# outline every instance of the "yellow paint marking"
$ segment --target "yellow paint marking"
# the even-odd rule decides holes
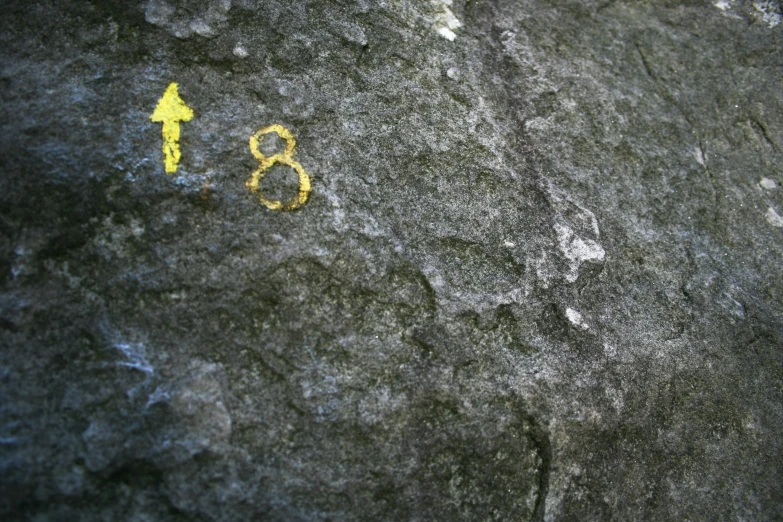
[[[246,183],[247,188],[252,192],[258,194],[260,202],[269,209],[287,211],[294,210],[302,206],[307,202],[311,189],[310,177],[299,162],[292,159],[296,152],[296,141],[291,131],[280,125],[274,124],[260,130],[250,137],[249,144],[251,152],[260,162],[259,168],[251,174],[251,178]],[[293,199],[286,203],[276,200],[270,200],[264,197],[260,190],[260,183],[266,172],[276,164],[287,165],[297,172],[299,179],[299,192]],[[267,157],[262,153],[259,148],[263,136],[273,132],[277,133],[287,143],[284,152]]]
[[[194,115],[193,111],[179,96],[177,83],[171,83],[159,101],[154,111],[150,117],[151,121],[163,123],[162,129],[164,161],[166,173],[175,173],[177,169],[181,156],[179,145],[180,133],[180,121],[190,121]]]

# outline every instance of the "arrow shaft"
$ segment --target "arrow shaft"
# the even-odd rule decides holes
[[[179,97],[177,84],[173,82],[167,88],[150,117],[150,121],[163,123],[162,131],[165,172],[170,174],[176,172],[181,156],[179,145],[180,135],[180,121],[190,121],[194,115],[193,110]]]
[[[165,171],[168,173],[175,173],[181,157],[179,144],[180,134],[180,123],[177,121],[164,121],[162,129],[163,145],[162,149],[164,154]]]

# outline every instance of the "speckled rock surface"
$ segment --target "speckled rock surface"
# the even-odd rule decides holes
[[[374,0],[342,1],[225,0],[120,2],[4,1],[0,26],[0,516],[3,520],[430,521],[773,520],[783,518],[783,117],[783,27],[779,1]],[[248,148],[249,136],[272,123],[288,127],[297,139],[296,159],[313,179],[308,204],[291,213],[266,209],[244,184],[259,164]],[[160,125],[148,118],[171,81],[196,117],[181,124],[181,160],[176,175],[164,173]],[[285,201],[298,192],[294,171],[277,164],[260,183],[263,195]],[[269,139],[264,154],[281,145]]]

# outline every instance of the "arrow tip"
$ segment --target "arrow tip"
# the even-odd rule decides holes
[[[191,108],[187,106],[178,93],[178,83],[172,82],[168,87],[159,101],[154,111],[150,117],[151,121],[156,122],[190,121],[193,118],[194,114]]]

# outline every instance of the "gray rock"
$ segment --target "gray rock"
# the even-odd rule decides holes
[[[0,251],[0,515],[5,520],[547,520],[773,520],[783,518],[783,273],[783,155],[783,27],[779,2],[724,0],[714,2],[381,0],[288,2],[280,0],[154,0],[125,3],[6,1],[0,21]],[[297,139],[296,159],[310,175],[313,187],[307,204],[291,213],[267,209],[244,185],[259,165],[247,146],[251,134],[273,123],[288,127]],[[181,124],[181,161],[175,175],[164,174],[161,126],[148,118],[171,81],[196,117]],[[260,182],[265,198],[288,200],[299,190],[293,169],[278,163]],[[284,144],[269,138],[261,153],[274,155]]]

